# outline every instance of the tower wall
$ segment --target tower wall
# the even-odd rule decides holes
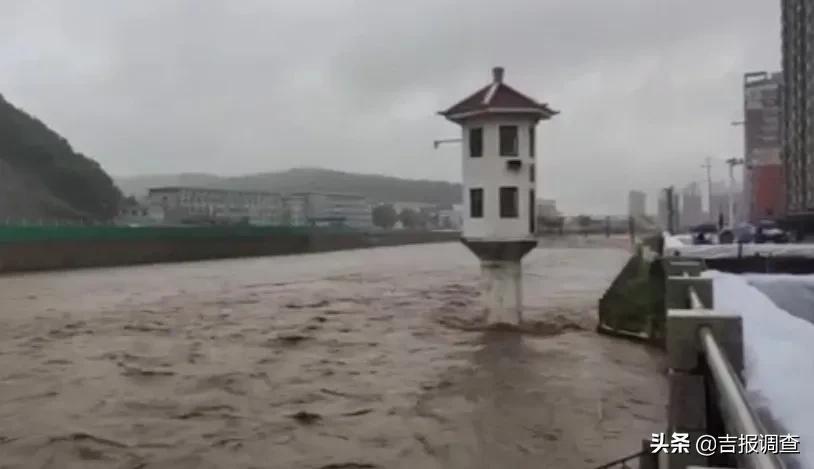
[[[469,120],[462,124],[463,139],[462,154],[463,193],[464,207],[463,238],[471,240],[498,241],[516,241],[533,239],[533,213],[535,205],[536,193],[532,193],[536,186],[535,162],[536,158],[531,156],[531,134],[537,123],[535,119],[495,115]],[[500,187],[517,187],[517,216],[510,218],[501,217],[500,204]],[[517,128],[517,156],[501,156],[500,151],[500,126],[513,126]],[[471,129],[482,129],[482,157],[471,157]],[[482,189],[483,208],[481,217],[473,217],[471,189]],[[519,162],[519,166],[509,167],[509,161]],[[535,143],[537,138],[535,131]]]

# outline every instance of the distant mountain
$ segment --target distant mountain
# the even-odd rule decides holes
[[[122,194],[97,162],[73,150],[67,140],[49,128],[45,124],[9,103],[0,94],[0,221],[72,219],[103,220],[109,219],[117,213]]]
[[[460,204],[462,188],[460,184],[442,181],[418,180],[403,179],[389,176],[361,174],[314,168],[297,168],[285,171],[255,174],[235,177],[221,177],[209,174],[189,173],[170,175],[151,175],[116,178],[117,184],[126,195],[145,196],[149,187],[172,186],[189,186],[219,188],[239,190],[260,190],[282,193],[305,192],[330,192],[356,194],[362,195],[375,202],[416,202],[446,204]]]

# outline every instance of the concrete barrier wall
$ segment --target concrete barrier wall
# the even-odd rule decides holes
[[[457,241],[460,237],[460,233],[444,232],[387,232],[378,234],[353,232],[320,232],[304,233],[293,232],[289,233],[277,233],[264,236],[227,236],[198,238],[148,239],[65,240],[0,243],[0,272],[11,272],[95,267],[242,257],[292,254],[434,242]]]
[[[739,274],[746,273],[765,273],[806,274],[814,274],[814,259],[807,257],[776,257],[750,256],[752,257],[729,258],[704,259],[707,269]]]

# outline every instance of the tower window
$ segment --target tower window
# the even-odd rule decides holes
[[[470,157],[481,157],[483,153],[483,128],[473,128],[469,130],[469,143]]]
[[[499,126],[499,148],[501,156],[518,156],[518,130],[517,126]]]
[[[529,193],[529,232],[533,234],[535,231],[535,212],[536,207],[535,190],[531,189]]]
[[[502,218],[518,218],[518,207],[519,203],[518,196],[518,187],[501,187],[499,192],[500,216]]]
[[[469,190],[470,200],[470,218],[483,218],[483,192],[484,192],[482,188],[474,188]]]
[[[529,153],[531,158],[534,158],[536,153],[536,126],[530,126],[528,130],[529,130]]]

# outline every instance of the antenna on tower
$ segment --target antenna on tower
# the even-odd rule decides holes
[[[462,142],[462,138],[451,138],[447,139],[433,140],[433,145],[434,149],[438,149],[441,144],[446,143],[451,143]]]

